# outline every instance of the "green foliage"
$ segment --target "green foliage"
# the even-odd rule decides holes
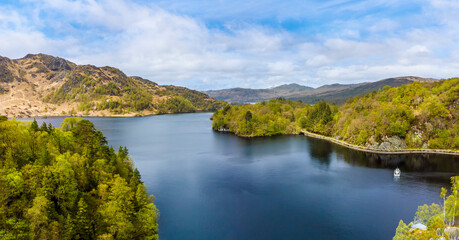
[[[285,100],[280,98],[261,103],[236,106],[226,106],[221,110],[217,111],[213,116],[213,128],[217,130],[226,129],[241,136],[269,136],[281,134],[295,134],[299,132],[296,123],[297,119],[305,113],[310,106],[298,101]]]
[[[457,205],[459,194],[457,194],[457,190],[459,187],[459,176],[455,176],[451,178],[452,185],[450,196],[446,196],[447,192],[443,187],[439,196],[445,200],[443,206],[435,204],[419,206],[414,219],[414,223],[421,223],[427,226],[427,230],[422,230],[410,228],[411,224],[407,226],[401,219],[393,240],[417,239],[442,239],[439,237],[444,237],[444,239],[448,239],[448,233],[445,229],[445,227],[455,225],[458,223],[456,218],[458,214]]]
[[[75,235],[75,239],[89,239],[94,238],[95,232],[94,234],[94,230],[91,226],[91,217],[89,212],[88,211],[88,206],[84,198],[80,198],[80,199],[77,206],[78,208],[77,214],[74,223]]]
[[[43,124],[39,129],[36,121],[26,123],[15,120],[0,120],[0,202],[0,239],[157,239],[157,223],[158,211],[153,203],[153,197],[149,196],[137,170],[133,168],[125,147],[116,152],[107,143],[101,132],[96,130],[91,122],[80,118],[66,118],[59,129]]]
[[[313,132],[322,133],[326,132],[325,131],[325,127],[328,123],[332,121],[333,117],[330,107],[326,102],[322,100],[314,105],[307,113],[306,115],[305,126],[306,130]]]
[[[166,106],[167,112],[178,113],[190,112],[194,112],[196,111],[196,107],[194,107],[190,100],[180,96],[176,97],[170,98],[166,101]]]
[[[357,138],[355,143],[359,145],[362,145],[367,142],[369,135],[367,131],[365,130],[361,130]]]
[[[245,120],[248,122],[252,120],[252,113],[249,111],[247,111],[245,115]]]
[[[394,235],[393,240],[413,240],[415,239],[414,236],[410,236],[410,227],[405,224],[401,219],[397,228],[395,236]]]
[[[419,206],[416,213],[415,218],[417,221],[418,222],[426,224],[428,220],[434,216],[438,215],[443,212],[442,211],[441,207],[437,204],[434,203],[430,206],[426,204],[422,206]]]
[[[275,99],[251,105],[247,105],[227,107],[213,115],[213,128],[217,130],[225,129],[242,136],[265,136],[296,133],[301,129],[346,141],[352,144],[377,147],[388,138],[398,138],[410,148],[455,149],[459,149],[459,79],[454,78],[433,83],[414,83],[393,88],[386,86],[381,90],[362,96],[355,96],[339,107],[321,101],[312,106],[297,102],[293,102],[282,99]],[[248,121],[244,116],[249,110],[252,114],[252,118]]]
[[[77,123],[83,120],[82,118],[78,117],[69,117],[64,119],[60,126],[60,129],[65,132],[65,131],[69,131],[73,129],[77,126]]]
[[[334,124],[333,136],[340,136],[344,140],[355,144],[366,145],[371,137],[375,141],[381,143],[384,136],[390,137],[395,136],[404,140],[409,148],[420,148],[426,146],[437,149],[458,149],[459,143],[455,141],[459,133],[457,122],[459,115],[457,108],[457,99],[459,88],[459,79],[449,79],[433,83],[415,83],[393,88],[386,87],[381,91],[363,96],[359,96],[349,100],[340,109],[340,113]],[[362,130],[368,132],[369,136],[365,142],[359,137]]]

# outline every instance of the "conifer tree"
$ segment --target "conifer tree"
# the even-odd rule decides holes
[[[86,203],[83,198],[80,198],[80,199],[78,203],[78,210],[75,221],[75,239],[92,239],[93,237],[93,229],[91,221],[91,217],[88,212],[88,207]]]

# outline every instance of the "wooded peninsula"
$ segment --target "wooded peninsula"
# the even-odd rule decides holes
[[[223,109],[214,113],[212,125],[213,129],[219,131],[231,132],[239,136],[247,137],[268,136],[283,134],[299,134],[302,130],[330,137],[351,144],[381,151],[387,151],[403,149],[444,149],[457,150],[459,146],[459,111],[458,107],[459,87],[459,78],[453,78],[434,82],[414,83],[392,88],[387,86],[380,90],[350,98],[343,104],[338,106],[321,101],[313,105],[309,105],[299,101],[293,101],[280,98],[253,104],[227,106]]]

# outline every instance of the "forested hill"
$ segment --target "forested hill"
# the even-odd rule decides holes
[[[252,105],[228,106],[213,115],[213,129],[233,132],[241,136],[267,136],[279,134],[296,134],[304,130],[328,136],[354,144],[382,150],[411,148],[412,149],[459,149],[459,79],[455,78],[433,82],[415,82],[411,84],[391,88],[387,86],[378,91],[374,91],[363,96],[358,96],[348,99],[346,103],[340,106],[332,105],[322,101],[312,106],[299,102],[282,99],[266,101]]]
[[[149,196],[137,170],[133,168],[126,148],[120,148],[116,151],[108,145],[102,133],[96,130],[90,121],[79,118],[66,118],[62,123],[60,129],[46,124],[39,126],[36,121],[27,123],[15,120],[9,120],[4,116],[0,116],[0,222],[0,239],[142,239],[158,239],[158,211],[153,203],[153,196]]]
[[[0,113],[9,117],[45,116],[68,115],[115,116],[128,116],[183,112],[212,111],[220,108],[223,103],[214,99],[203,93],[182,87],[170,86],[163,86],[139,77],[128,77],[121,70],[111,67],[98,67],[91,65],[77,65],[64,59],[43,54],[29,54],[23,58],[13,60],[0,56]]]
[[[291,100],[300,100],[306,103],[311,104],[324,100],[330,103],[342,104],[349,98],[361,94],[365,94],[382,88],[385,86],[389,86],[394,87],[415,82],[432,82],[437,80],[435,79],[408,76],[404,77],[389,78],[373,82],[367,82],[355,84],[336,84],[326,85],[316,88],[307,87],[296,84],[281,85],[277,87],[265,89],[251,89],[239,88],[205,91],[210,96],[220,100],[235,103],[250,103],[282,97]]]

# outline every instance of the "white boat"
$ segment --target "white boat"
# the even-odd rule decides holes
[[[400,177],[401,173],[400,169],[398,168],[397,167],[394,171],[394,177]]]

